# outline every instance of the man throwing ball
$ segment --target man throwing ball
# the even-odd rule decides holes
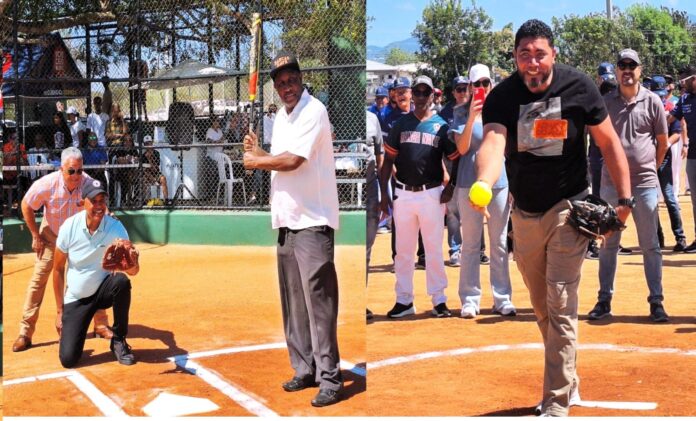
[[[125,274],[135,275],[139,272],[138,255],[128,240],[128,234],[121,222],[106,214],[107,204],[106,188],[98,179],[82,186],[82,197],[84,201],[84,210],[67,219],[60,228],[56,242],[53,271],[53,284],[57,311],[56,328],[60,336],[59,355],[61,363],[65,368],[75,367],[81,357],[90,321],[98,310],[113,307],[114,319],[113,330],[114,334],[110,347],[117,361],[125,365],[132,365],[136,361],[126,340],[131,296],[131,282]],[[66,263],[67,267],[67,288],[65,280]]]
[[[281,51],[272,61],[270,74],[278,95],[283,103],[274,121],[270,154],[258,146],[256,135],[250,132],[244,139],[244,168],[271,171],[271,205],[272,227],[279,230],[277,249],[279,281],[285,336],[292,366],[295,371],[294,377],[282,385],[285,391],[294,392],[319,385],[319,392],[311,402],[313,406],[320,407],[338,403],[343,385],[337,339],[338,285],[334,261],[334,230],[338,228],[339,216],[331,128],[326,107],[303,88],[301,71],[297,60],[293,54]]]
[[[569,200],[582,199],[588,192],[584,130],[586,125],[601,150],[619,198],[631,198],[627,162],[620,142],[612,126],[604,103],[594,83],[589,77],[570,67],[555,63],[554,39],[550,27],[541,21],[533,19],[523,23],[517,32],[513,52],[518,71],[495,87],[487,98],[483,110],[484,137],[477,161],[477,177],[483,192],[498,179],[504,159],[515,205],[512,212],[514,251],[518,266],[530,294],[530,298],[545,345],[545,362],[541,412],[548,416],[567,416],[571,400],[579,400],[576,366],[578,289],[582,267],[589,240],[565,222],[570,206]],[[618,206],[616,210],[623,223],[631,211],[627,206]]]

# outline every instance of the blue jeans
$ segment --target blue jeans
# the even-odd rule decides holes
[[[642,251],[644,271],[649,290],[648,303],[659,303],[663,301],[662,286],[662,255],[657,237],[658,199],[656,186],[649,188],[631,188],[637,204],[631,213],[637,230],[639,245]],[[622,232],[614,232],[605,242],[599,253],[599,273],[600,289],[598,295],[598,301],[611,302],[614,290],[614,283],[617,267],[617,256]],[[618,195],[613,185],[604,182],[601,189],[601,197],[614,206],[617,206]]]
[[[449,256],[451,257],[455,253],[460,251],[462,242],[462,237],[460,229],[460,213],[458,207],[458,196],[460,188],[455,188],[452,199],[448,202],[446,207],[447,211],[446,216],[447,238],[449,249]]]
[[[693,214],[696,218],[696,159],[687,159],[686,166],[686,173],[689,184],[690,194],[692,206]],[[695,229],[696,232],[696,226]]]
[[[668,151],[667,155],[657,172],[661,190],[668,212],[672,231],[676,240],[685,239],[680,213],[679,206],[674,194],[673,183],[671,151]]]
[[[459,295],[463,307],[469,305],[480,311],[481,288],[480,275],[480,263],[481,233],[483,229],[483,216],[469,205],[469,188],[463,188],[457,187],[459,213],[461,217],[461,247],[459,285]],[[511,304],[511,296],[512,292],[510,279],[507,246],[507,230],[510,211],[510,206],[508,198],[508,187],[500,189],[493,189],[493,197],[488,207],[490,215],[488,222],[488,230],[490,245],[490,281],[495,309],[499,309],[506,304]]]

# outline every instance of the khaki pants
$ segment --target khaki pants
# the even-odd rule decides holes
[[[529,292],[531,301],[543,339],[545,348],[545,357],[542,411],[550,415],[567,416],[571,391],[577,386],[576,363],[577,339],[578,291],[582,265],[589,240],[581,235],[572,227],[564,223],[570,204],[564,199],[545,213],[529,213],[515,208],[512,213],[514,250],[517,264]],[[585,191],[578,197],[584,197]]]
[[[53,262],[55,247],[56,236],[47,225],[45,217],[39,229],[40,235],[45,244],[45,249],[41,260],[37,257],[35,261],[33,274],[30,280],[25,299],[19,335],[31,338],[34,333],[39,314],[40,307],[43,300],[47,282],[53,268]],[[105,310],[99,310],[94,317],[95,327],[108,326],[108,318]]]

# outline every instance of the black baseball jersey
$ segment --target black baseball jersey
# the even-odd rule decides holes
[[[587,162],[584,135],[586,125],[599,125],[608,115],[605,104],[594,82],[586,75],[566,65],[555,64],[551,84],[545,92],[538,94],[530,92],[517,72],[506,79],[492,90],[486,99],[483,110],[483,124],[496,123],[504,125],[508,131],[505,152],[507,173],[511,192],[519,209],[530,212],[545,212],[561,200],[578,194],[588,187],[587,176]],[[563,138],[534,138],[536,120],[543,122],[565,120],[567,128]]]
[[[399,119],[390,130],[387,141],[384,145],[385,151],[389,154],[395,156],[394,164],[397,169],[396,179],[403,184],[414,186],[437,182],[442,183],[444,175],[442,165],[443,155],[452,160],[459,157],[455,144],[447,140],[448,125],[439,115],[435,114],[425,121],[420,121],[412,111]]]

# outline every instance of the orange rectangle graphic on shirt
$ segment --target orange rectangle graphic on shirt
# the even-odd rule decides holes
[[[536,119],[534,122],[532,136],[537,139],[566,139],[567,137],[568,124],[567,120],[557,119],[552,120]]]

